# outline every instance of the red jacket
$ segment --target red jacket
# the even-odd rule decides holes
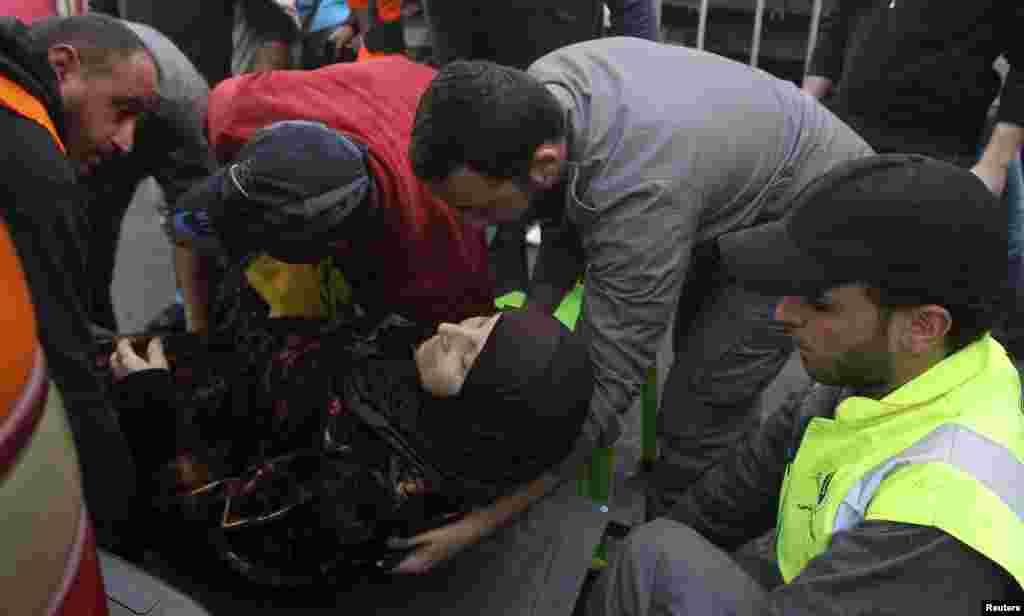
[[[241,76],[222,82],[210,94],[207,127],[211,144],[220,163],[229,162],[255,131],[279,120],[316,120],[368,146],[369,165],[380,193],[381,229],[363,238],[353,238],[343,257],[344,269],[352,274],[360,302],[378,306],[422,322],[450,321],[493,311],[493,281],[489,272],[483,228],[462,226],[456,213],[433,195],[413,174],[407,151],[418,101],[436,72],[432,69],[397,56],[363,63],[333,65],[314,71],[279,71]]]

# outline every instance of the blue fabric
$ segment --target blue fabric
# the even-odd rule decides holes
[[[656,12],[654,0],[609,0],[605,2],[611,14],[612,28],[612,35],[636,37],[654,41],[659,40],[658,25],[656,21]]]
[[[1007,209],[1008,217],[1009,241],[1008,253],[1010,282],[1014,288],[1020,291],[1024,291],[1024,166],[1019,155],[1011,163],[1008,170],[1007,184],[1001,201]],[[979,158],[983,151],[985,143],[979,147]]]
[[[186,242],[194,250],[203,255],[221,254],[223,250],[210,221],[208,212],[203,210],[189,211],[179,211],[173,215],[173,237],[177,240]]]
[[[346,0],[320,0],[320,6],[310,28],[310,32],[318,32],[330,28],[336,28],[346,21],[351,13]],[[303,23],[316,4],[317,0],[296,0],[296,6],[300,19]]]
[[[1019,259],[1024,258],[1024,165],[1019,155],[1010,165],[1009,170],[1007,187],[1004,196],[1004,201],[1009,207],[1010,227],[1010,255]]]

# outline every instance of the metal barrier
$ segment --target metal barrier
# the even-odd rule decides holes
[[[823,0],[813,0],[811,22],[809,30],[807,50],[806,52],[804,69],[806,74],[809,69],[811,60],[817,41],[818,36],[823,4]]]
[[[763,18],[767,0],[756,0],[753,32],[752,34],[749,64],[755,68],[758,64],[763,33]],[[809,64],[817,41],[823,5],[823,0],[813,0],[805,59],[805,72]],[[703,50],[705,46],[707,30],[707,19],[710,6],[710,0],[700,0],[697,39],[697,48]]]

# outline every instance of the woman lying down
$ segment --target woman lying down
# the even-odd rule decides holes
[[[233,370],[230,353],[182,355],[168,362],[159,338],[140,354],[124,339],[110,358],[124,429],[135,444],[140,466],[174,472],[173,488],[161,490],[212,527],[222,556],[254,580],[281,585],[336,578],[366,566],[403,573],[424,573],[510,521],[556,483],[546,472],[568,456],[586,415],[593,385],[586,344],[551,316],[530,310],[515,310],[441,326],[425,342],[421,331],[392,319],[357,337],[282,335],[284,349],[258,370]],[[227,381],[223,395],[204,397],[201,393]],[[294,331],[295,321],[276,320],[283,330]],[[173,432],[175,437],[159,446],[160,435]]]

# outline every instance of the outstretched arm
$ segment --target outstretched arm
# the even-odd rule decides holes
[[[995,194],[1002,194],[1006,187],[1008,167],[1019,155],[1024,142],[1024,43],[1018,35],[1015,39],[1006,41],[1004,55],[1010,66],[1002,91],[997,120],[990,139],[978,163],[973,170]],[[1015,27],[1007,31],[1019,32],[1019,28],[1024,26],[1024,7],[1017,5],[1012,18]]]
[[[404,574],[425,574],[451,559],[460,552],[489,536],[515,519],[559,485],[560,479],[554,475],[546,474],[523,486],[515,493],[501,497],[488,507],[475,510],[455,522],[410,538],[393,539],[389,546],[396,549],[415,548],[412,554],[405,558],[392,572]]]

